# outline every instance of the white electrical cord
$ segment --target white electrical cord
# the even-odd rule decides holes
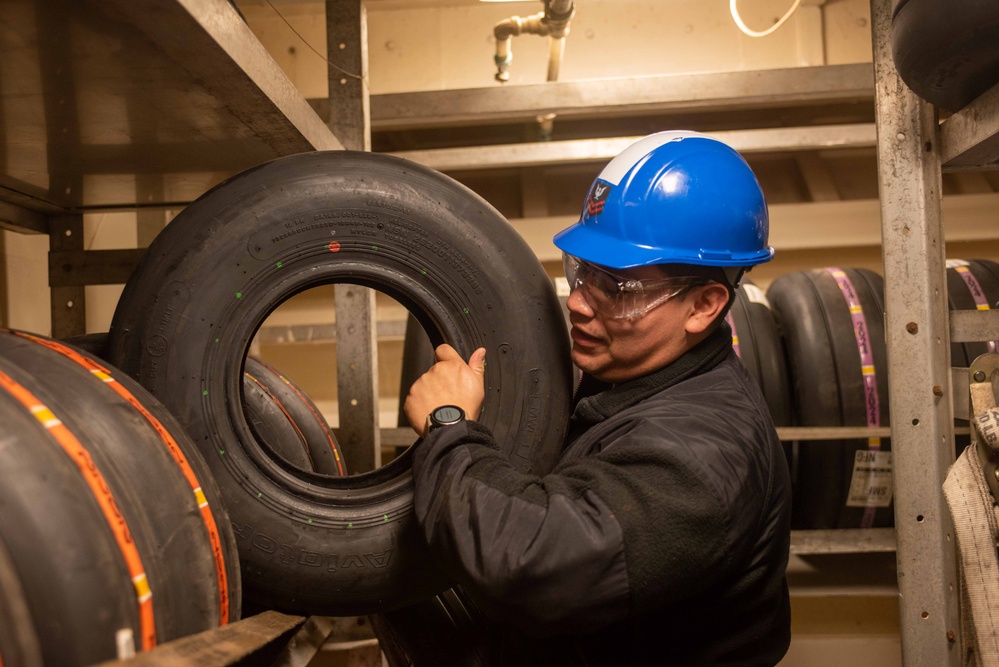
[[[739,14],[737,6],[737,0],[730,0],[730,11],[736,24],[743,33],[752,37],[761,37],[769,35],[779,28],[791,17],[801,4],[802,0],[795,0],[792,6],[785,15],[772,26],[766,30],[762,31],[755,31],[746,26]]]

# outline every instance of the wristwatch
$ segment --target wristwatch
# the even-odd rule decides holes
[[[441,427],[456,424],[466,420],[465,412],[459,407],[454,405],[443,405],[430,412],[427,418],[425,433],[429,433]]]

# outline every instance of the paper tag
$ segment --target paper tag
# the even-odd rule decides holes
[[[747,283],[742,286],[748,299],[752,302],[761,304],[765,306],[769,309],[770,305],[763,291],[756,285]]]
[[[892,455],[891,451],[859,450],[855,454],[854,467],[847,501],[846,505],[850,507],[888,507],[891,503],[893,492]]]

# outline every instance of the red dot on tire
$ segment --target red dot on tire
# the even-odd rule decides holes
[[[339,242],[335,241],[331,241],[327,246],[329,251],[335,253],[339,252],[341,246]]]

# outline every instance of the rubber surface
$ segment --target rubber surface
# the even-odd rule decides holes
[[[124,290],[110,330],[109,360],[133,375],[174,412],[205,454],[227,501],[237,536],[246,595],[262,606],[304,613],[355,615],[406,605],[445,589],[447,584],[433,563],[413,517],[410,460],[405,454],[377,471],[341,478],[308,473],[277,459],[255,439],[238,401],[244,358],[252,335],[270,312],[289,297],[316,285],[340,282],[360,284],[385,292],[411,311],[436,343],[448,341],[467,357],[478,345],[487,347],[486,400],[481,420],[492,428],[518,468],[543,473],[557,461],[568,417],[571,377],[567,338],[554,288],[526,243],[490,205],[452,179],[413,163],[384,155],[336,150],[290,156],[253,168],[221,184],[190,206],[157,237]]]
[[[950,310],[983,310],[999,308],[999,264],[989,260],[949,260],[947,271],[948,302]],[[967,368],[980,355],[995,350],[997,344],[984,342],[966,342],[951,344],[952,366]],[[970,274],[962,277],[964,270]]]
[[[795,425],[804,426],[867,426],[872,416],[883,426],[888,426],[887,355],[884,330],[883,281],[879,275],[865,269],[843,269],[855,289],[866,324],[866,330],[855,332],[853,316],[842,291],[828,270],[818,269],[781,275],[769,287],[767,295],[781,328],[787,351],[787,361],[792,381]],[[794,500],[793,528],[856,528],[865,523],[865,508],[846,506],[857,459],[871,448],[866,440],[801,441],[797,448],[797,494]],[[872,358],[876,393],[866,396],[864,374],[861,364],[860,344],[866,345]],[[888,526],[893,524],[893,508],[890,502],[887,507],[875,507],[866,521],[871,526]],[[890,451],[890,440],[882,439],[878,444],[881,451]],[[869,399],[876,399],[877,405],[873,415],[868,412]]]
[[[317,407],[297,384],[263,361],[248,356],[245,364],[243,390],[247,416],[251,427],[260,441],[290,463],[305,470],[342,477],[346,472],[343,456],[331,429]]]
[[[736,293],[736,298],[730,311],[730,316],[734,334],[733,346],[737,346],[737,353],[751,375],[759,384],[775,424],[780,427],[792,425],[792,406],[790,384],[784,350],[777,322],[763,291],[750,281],[745,280]]]
[[[917,95],[939,107],[952,112],[959,110],[999,82],[999,4],[991,0],[904,0],[895,4],[892,22],[892,49],[894,63],[902,79]]]
[[[342,453],[331,429],[313,402],[297,384],[263,361],[248,356],[244,373],[243,398],[250,426],[261,441],[289,463],[307,470],[340,476],[346,474]],[[107,359],[108,333],[104,332],[80,335],[68,338],[64,341],[100,359]]]
[[[0,539],[0,664],[4,667],[32,667],[42,664],[41,651],[38,638],[22,588],[12,562]],[[0,526],[0,533],[5,531],[7,527]]]
[[[0,335],[0,465],[0,539],[17,574],[39,640],[45,665],[86,665],[117,657],[116,633],[130,630],[138,651],[240,618],[240,582],[233,534],[216,486],[198,452],[166,410],[123,373],[68,345],[28,334],[3,330]]]

